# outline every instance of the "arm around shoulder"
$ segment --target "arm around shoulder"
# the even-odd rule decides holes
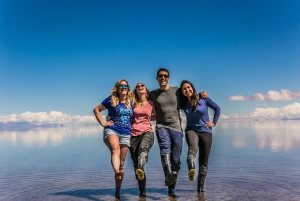
[[[148,100],[149,103],[152,107],[151,115],[151,119],[149,120],[154,121],[156,120],[156,113],[155,104],[152,102],[154,101]]]
[[[203,91],[199,93],[199,97],[204,99],[208,98],[208,95],[206,91]]]

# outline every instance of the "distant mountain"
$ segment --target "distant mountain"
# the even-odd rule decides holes
[[[4,123],[0,123],[0,131],[11,131],[24,130],[28,130],[36,128],[46,128],[57,127],[61,127],[65,125],[59,124],[36,124],[25,122],[6,122]]]

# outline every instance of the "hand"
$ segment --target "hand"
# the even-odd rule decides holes
[[[107,122],[111,120],[111,119],[107,114],[106,119]]]
[[[207,122],[206,125],[208,128],[214,127],[215,125],[215,124],[211,122]]]
[[[201,99],[202,98],[204,99],[208,97],[208,93],[207,95],[206,91],[204,91],[200,92]]]
[[[114,125],[114,122],[111,120],[107,121],[104,125],[101,126],[105,127],[112,126]]]

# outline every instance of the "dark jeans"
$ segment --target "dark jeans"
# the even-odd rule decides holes
[[[204,175],[207,171],[208,165],[208,161],[212,144],[212,133],[198,132],[192,130],[188,130],[186,133],[186,139],[188,146],[188,157],[192,155],[193,156],[196,158],[197,152],[199,146],[199,173],[204,172],[205,172]]]
[[[131,136],[130,142],[131,144],[129,148],[134,167],[136,169],[138,168],[144,170],[144,165],[147,163],[148,159],[148,155],[149,151],[152,146],[154,142],[154,133],[152,132],[146,132],[139,136]]]
[[[160,149],[160,155],[170,155],[171,165],[171,170],[173,171],[177,171],[177,173],[180,169],[180,158],[182,150],[182,143],[183,133],[167,128],[162,127],[157,129],[156,130],[156,134],[158,142]]]
[[[146,164],[148,160],[148,153],[154,142],[154,133],[152,132],[146,132],[139,136],[133,137],[135,136],[131,136],[130,143],[131,141],[131,145],[129,148],[134,167],[134,171],[136,171],[136,169],[142,169],[144,172],[144,167]],[[146,175],[144,175],[144,179],[143,180],[139,180],[137,175],[135,173],[136,178],[138,182],[140,193],[146,193]]]

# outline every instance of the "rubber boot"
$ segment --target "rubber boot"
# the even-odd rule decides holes
[[[176,198],[175,190],[176,182],[178,181],[174,181],[169,187],[168,185],[168,196],[173,197],[171,198]]]
[[[192,155],[188,155],[187,160],[188,167],[189,169],[188,176],[190,181],[193,181],[195,178],[196,173],[195,166],[195,157]]]
[[[146,175],[143,180],[138,180],[139,189],[140,191],[140,195],[138,196],[142,197],[146,197]]]
[[[146,164],[147,158],[147,156],[148,158],[147,153],[142,153],[144,152],[140,153],[139,157],[138,158],[138,168],[136,170],[136,172],[135,172],[138,177],[138,180],[143,180],[144,178],[144,167]]]
[[[197,189],[198,192],[205,192],[204,189],[204,184],[206,179],[207,173],[207,168],[205,167],[200,167],[200,171],[199,172],[197,184],[198,184]]]
[[[171,184],[177,180],[177,175],[179,174],[175,171],[171,171],[170,157],[167,153],[167,155],[161,155],[161,161],[163,169],[165,176],[165,184],[166,186],[170,186]]]
[[[144,174],[144,178],[141,180],[139,179],[137,173],[135,176],[138,182],[138,183],[140,194],[139,196],[142,197],[146,197],[146,177]]]

